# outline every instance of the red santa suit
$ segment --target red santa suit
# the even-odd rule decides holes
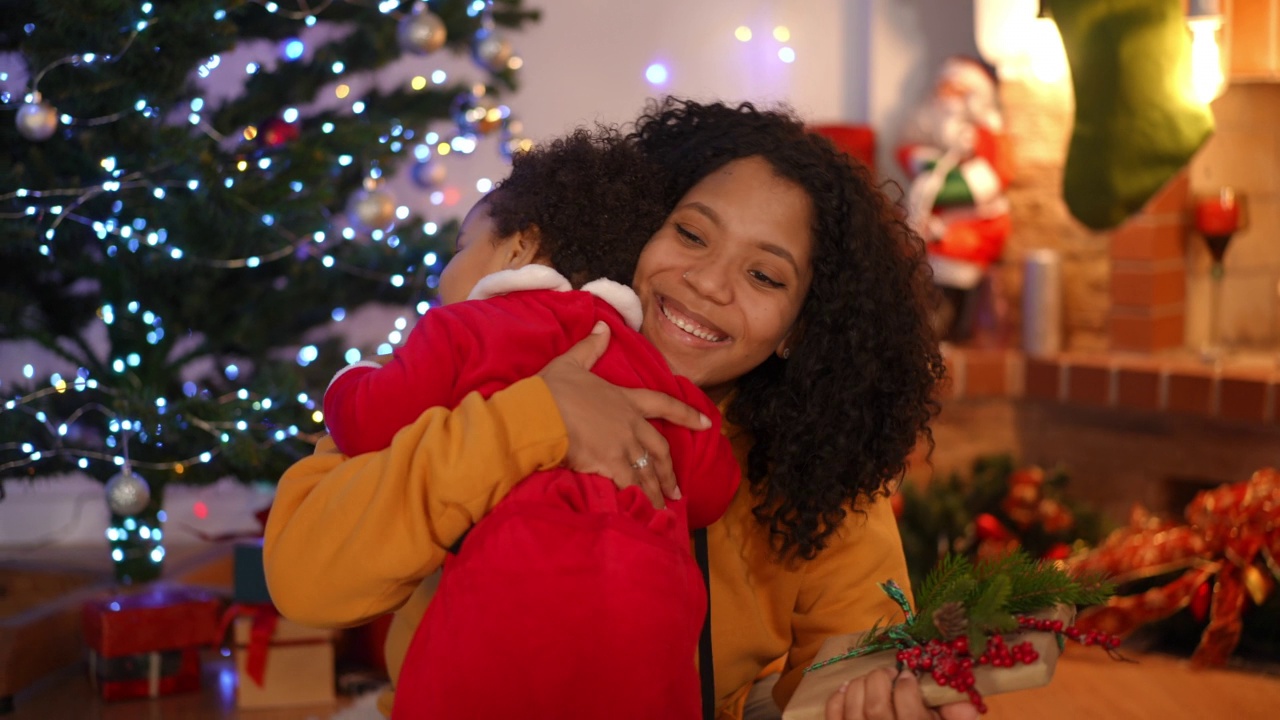
[[[576,291],[550,267],[533,265],[484,277],[467,301],[426,312],[387,366],[360,362],[338,373],[325,395],[324,410],[332,437],[345,454],[384,449],[394,434],[432,406],[455,406],[471,391],[487,395],[534,374],[586,336],[599,319],[609,324],[612,341],[592,371],[619,386],[660,390],[693,406],[714,420],[712,429],[694,432],[658,420],[653,423],[667,440],[682,497],[657,511],[636,486],[619,491],[609,479],[562,468],[536,473],[522,481],[468,534],[458,554],[446,561],[439,588],[410,646],[397,686],[393,718],[697,718],[701,709],[695,654],[707,603],[702,577],[690,553],[689,530],[710,525],[726,510],[739,484],[739,471],[714,404],[687,379],[673,375],[659,352],[640,333],[640,301],[628,287],[600,279]]]

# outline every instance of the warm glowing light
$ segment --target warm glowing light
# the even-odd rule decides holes
[[[787,42],[790,40],[791,36],[789,29],[785,26],[776,26],[773,31],[773,35],[776,40],[780,42]]]
[[[518,56],[512,56],[508,61],[507,65],[510,70],[519,70],[523,65],[523,60]]]
[[[750,28],[743,26],[739,26],[734,33],[736,39],[742,42],[747,42],[751,40],[752,34]]]
[[[245,128],[243,132],[243,136],[245,140],[250,141],[256,138],[258,130],[255,126],[250,125]]]
[[[322,411],[317,410],[312,413],[311,419],[316,423],[323,423],[324,417]]]
[[[423,90],[427,84],[427,79],[423,76],[415,76],[411,81],[410,85],[413,90],[418,91]]]
[[[1222,93],[1225,79],[1222,67],[1220,47],[1216,36],[1221,26],[1221,19],[1218,15],[1187,19],[1191,34],[1191,79],[1193,96],[1197,101],[1208,103]]]
[[[344,99],[349,95],[350,89],[347,84],[339,84],[335,89],[335,94],[338,99]]]
[[[236,166],[238,171],[242,172],[246,170],[248,165],[247,161],[242,159],[237,162]]]
[[[443,142],[438,145],[436,150],[438,155],[444,156],[449,154],[452,150],[451,146],[447,143]]]

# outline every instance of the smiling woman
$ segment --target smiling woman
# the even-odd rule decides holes
[[[781,670],[775,689],[752,696],[765,706],[784,706],[805,668],[827,636],[863,630],[899,611],[876,584],[889,579],[908,585],[900,538],[885,496],[902,476],[916,442],[932,443],[927,424],[936,412],[935,389],[945,370],[926,317],[931,281],[922,245],[864,167],[852,162],[787,111],[667,100],[639,119],[629,140],[667,171],[661,195],[671,213],[640,254],[633,285],[644,309],[642,331],[673,368],[718,400],[744,479],[724,516],[707,528],[716,717],[740,719],[757,680]],[[266,565],[274,601],[284,614],[312,624],[350,624],[398,608],[387,652],[393,678],[429,597],[420,584],[462,534],[489,514],[525,475],[557,466],[608,476],[620,487],[640,484],[658,505],[672,461],[646,418],[698,427],[691,409],[664,396],[614,386],[588,371],[609,344],[605,335],[593,335],[531,377],[487,398],[466,397],[456,409],[433,408],[397,434],[388,450],[343,459],[326,440],[282,478],[267,530]],[[862,717],[862,708],[889,708],[886,717],[928,717],[913,679],[860,690],[844,717]]]

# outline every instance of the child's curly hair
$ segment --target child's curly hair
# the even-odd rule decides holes
[[[631,138],[670,173],[664,203],[670,207],[703,178],[732,161],[750,157],[765,158],[777,174],[804,189],[813,203],[812,283],[799,315],[789,360],[772,356],[740,379],[726,413],[729,420],[750,432],[754,443],[747,459],[747,477],[761,499],[754,515],[770,528],[779,554],[811,558],[824,548],[856,499],[884,493],[905,474],[908,456],[918,440],[934,445],[928,423],[937,414],[936,389],[945,372],[938,344],[927,317],[933,290],[923,242],[905,223],[901,212],[876,185],[869,170],[837,150],[828,140],[808,131],[790,111],[761,111],[751,105],[702,104],[668,98],[639,118]]]
[[[511,173],[485,199],[498,238],[536,227],[540,235],[539,255],[576,287],[602,277],[630,286],[641,249],[663,223],[669,210],[660,191],[666,182],[663,170],[615,130],[602,127],[593,131],[582,129],[513,157]]]

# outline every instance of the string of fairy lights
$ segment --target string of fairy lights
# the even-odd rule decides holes
[[[168,229],[129,207],[128,200],[146,193],[149,203],[202,192],[202,178],[160,178],[166,168],[126,167],[118,157],[109,155],[98,159],[99,179],[66,187],[18,188],[0,194],[0,220],[39,223],[39,254],[56,258],[59,237],[68,223],[88,228],[101,242],[106,261],[122,253],[149,253],[171,261],[223,269],[254,269],[269,263],[300,259],[319,262],[321,267],[401,287],[414,280],[434,288],[439,257],[430,251],[422,257],[417,278],[408,277],[409,271],[384,273],[344,262],[331,251],[335,241],[365,237],[393,248],[401,243],[394,226],[412,215],[384,189],[382,168],[370,164],[362,188],[352,195],[341,218],[323,218],[323,229],[297,232],[245,199],[242,208],[281,241],[265,252],[235,257],[203,257],[187,248]],[[114,379],[144,362],[139,352],[123,352],[106,360],[106,378],[80,366],[71,378],[52,372],[45,387],[2,402],[0,412],[25,412],[44,428],[46,439],[28,438],[0,444],[0,451],[16,451],[19,457],[0,464],[0,473],[29,466],[55,456],[71,459],[82,469],[100,461],[121,470],[107,485],[108,504],[124,521],[107,529],[116,561],[127,559],[121,542],[135,536],[158,543],[162,530],[132,517],[146,508],[151,493],[135,469],[181,474],[193,466],[212,462],[234,435],[260,437],[261,448],[309,434],[295,424],[282,428],[264,420],[273,409],[294,402],[320,428],[323,418],[316,399],[303,392],[287,399],[262,396],[243,389],[209,400],[219,407],[242,406],[242,419],[214,422],[187,415],[182,419],[209,435],[208,448],[187,457],[148,462],[128,456],[130,439],[144,443],[163,432],[111,406]],[[435,158],[453,153],[471,154],[482,136],[500,132],[499,150],[506,156],[532,146],[510,108],[494,99],[482,83],[456,95],[451,108],[457,133],[418,132],[394,120],[378,138],[390,153],[414,158],[413,179],[436,206],[444,202],[444,168]],[[45,142],[64,128],[96,127],[135,114],[158,121],[174,113],[142,97],[120,111],[87,119],[59,111],[40,91],[40,83],[50,72],[107,67],[144,43],[148,31],[162,21],[153,2],[138,4],[138,18],[124,30],[119,48],[90,50],[61,57],[31,74],[25,92],[0,91],[0,106],[14,110],[19,133],[30,142]],[[268,12],[314,27],[327,8],[339,3],[369,7],[396,19],[401,50],[424,57],[442,48],[448,38],[445,25],[427,0],[363,2],[352,0],[299,1],[288,9],[275,2],[256,2]],[[493,22],[493,0],[472,0],[465,11],[480,22],[470,44],[473,60],[484,70],[495,73],[520,69],[522,61]],[[125,320],[147,328],[146,342],[154,346],[166,338],[165,322],[159,314],[132,300],[120,306],[104,303],[96,312],[104,327]],[[288,107],[267,123],[246,126],[239,132],[245,141],[295,138],[304,120],[300,108]],[[269,154],[235,160],[217,180],[228,190],[249,173],[272,175],[274,160]],[[198,95],[183,109],[184,121],[216,143],[229,141],[205,119],[213,107]],[[331,92],[353,116],[366,112],[366,100],[352,97],[346,64],[336,60],[329,68],[337,84]],[[69,442],[79,421],[94,413],[105,418],[108,433],[96,448]],[[37,406],[54,395],[86,394],[86,400],[64,418],[53,418]],[[436,70],[409,80],[411,91],[442,87],[449,79],[444,70]],[[402,315],[377,352],[386,353],[401,340],[410,320]],[[304,41],[292,38],[281,44],[282,61],[291,62],[304,57]],[[94,217],[80,209],[103,196],[112,198],[110,216]],[[194,69],[202,80],[228,66],[215,54]],[[357,163],[358,153],[334,148],[331,160],[336,170]],[[308,344],[298,350],[295,360],[302,367],[318,359],[318,347]],[[169,399],[154,398],[156,417],[165,417]],[[35,382],[38,373],[32,363],[22,366],[22,377]],[[230,363],[218,371],[234,381],[241,369]],[[420,228],[426,236],[436,235],[440,226],[428,220]],[[181,391],[190,399],[203,391],[188,381]],[[293,179],[288,186],[295,195],[308,192],[303,182]],[[148,556],[158,564],[165,553],[157,543]],[[334,133],[336,124],[327,121],[319,126],[321,136]],[[214,10],[213,22],[228,22],[228,10]],[[261,63],[245,64],[245,76],[261,72]],[[340,323],[347,311],[338,306],[330,316]],[[431,307],[423,300],[413,308],[419,316]],[[55,350],[65,361],[78,362],[73,353]],[[354,347],[345,352],[347,362],[360,358]],[[28,36],[40,30],[30,22],[22,29]],[[0,73],[0,88],[10,78]]]

